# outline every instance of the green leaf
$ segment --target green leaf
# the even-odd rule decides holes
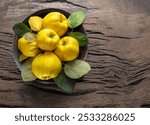
[[[36,40],[36,34],[35,34],[31,32],[28,32],[24,34],[23,37],[29,42],[35,42]]]
[[[21,37],[26,33],[29,32],[33,31],[29,28],[23,23],[18,23],[14,25],[12,29],[13,29],[16,34]]]
[[[76,40],[77,38],[77,42],[78,41],[80,46],[83,47],[83,46],[87,46],[88,42],[88,39],[86,35],[80,32],[71,32],[70,35],[71,36],[75,38]]]
[[[60,73],[54,80],[57,86],[63,90],[64,92],[68,93],[72,93],[73,89],[75,85],[75,80],[74,80],[70,78],[65,75],[64,71],[63,69]]]
[[[24,62],[26,63],[23,63],[22,67],[21,74],[23,81],[32,81],[36,79],[36,77],[32,72],[32,62],[34,58],[29,58],[29,59]]]
[[[75,60],[70,62],[66,64],[65,63],[64,70],[65,74],[69,77],[73,79],[77,79],[88,73],[91,69],[90,65],[86,62],[82,60]]]
[[[70,28],[74,28],[77,27],[83,23],[85,16],[85,14],[81,11],[77,11],[79,12],[74,12],[70,15],[68,19],[70,24]]]

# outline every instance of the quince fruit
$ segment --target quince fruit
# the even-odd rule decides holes
[[[41,30],[42,26],[42,18],[38,16],[31,16],[28,21],[30,26],[33,31],[37,31]]]
[[[52,52],[45,52],[43,55],[42,53],[35,57],[35,58],[32,63],[32,71],[35,76],[41,80],[48,80],[54,78],[60,73],[62,66],[62,64],[59,58]]]
[[[74,38],[69,36],[65,36],[67,37],[64,37],[60,40],[58,45],[54,52],[55,52],[56,55],[63,61],[71,61],[78,57],[79,53],[79,45],[78,41]]]
[[[32,42],[27,41],[24,37],[23,37],[19,39],[18,42],[18,47],[20,51],[21,51],[24,56],[30,57],[34,57],[39,54],[40,50],[37,45],[36,41]]]
[[[43,19],[43,28],[49,28],[55,31],[60,37],[64,35],[67,31],[69,26],[69,23],[67,19],[64,15],[59,12],[50,12],[50,13],[46,15]]]
[[[42,29],[42,30],[38,32],[37,37],[37,43],[38,47],[42,49],[42,50],[51,51],[55,49],[58,44],[58,43],[60,39],[60,38],[55,31],[54,31],[50,29]]]

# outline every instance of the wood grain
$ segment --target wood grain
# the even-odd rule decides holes
[[[1,0],[0,3],[0,54],[0,107],[150,107],[150,34],[150,0],[91,0],[42,0],[38,2],[35,0],[7,0],[9,1]],[[16,23],[23,20],[26,16],[38,10],[46,8],[60,8],[70,12],[81,10],[86,13],[86,18],[84,24],[84,28],[86,29],[89,39],[89,51],[87,60],[93,69],[83,79],[77,82],[74,92],[72,95],[63,94],[55,91],[45,90],[30,86],[25,85],[20,76],[20,72],[17,68],[13,58],[13,50],[12,46],[14,37],[11,27]]]

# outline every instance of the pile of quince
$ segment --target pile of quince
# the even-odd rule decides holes
[[[69,35],[68,31],[69,27],[71,29],[78,26],[83,22],[83,17],[79,18],[79,21],[75,21],[76,17],[80,17],[81,12],[79,13],[74,13],[74,15],[71,15],[69,20],[66,16],[59,12],[50,12],[42,19],[41,17],[37,16],[31,16],[28,21],[30,28],[28,28],[25,24],[21,23],[16,24],[13,28],[16,34],[17,34],[21,37],[18,40],[18,49],[20,50],[21,54],[20,59],[19,57],[20,63],[28,58],[32,58],[31,69],[32,72],[35,77],[41,80],[47,80],[52,79],[57,77],[63,69],[64,65],[68,62],[75,63],[74,67],[76,65],[82,68],[83,63],[78,60],[74,61],[79,56],[80,46],[84,46],[84,44],[87,45],[87,36],[86,38],[84,34],[78,32],[74,33],[69,33],[73,35]],[[82,76],[90,70],[90,66],[85,66],[89,69],[85,69],[84,73],[78,75],[78,73],[76,72],[81,72],[83,71],[75,71],[74,73],[77,77],[74,78],[69,75],[73,74],[68,72],[72,72],[74,71],[69,70],[69,64],[66,72],[64,73],[69,74],[68,77],[70,76],[70,78],[75,79]],[[27,78],[27,79],[23,76],[24,81],[29,81],[31,80]],[[76,22],[80,22],[81,23],[76,23]]]

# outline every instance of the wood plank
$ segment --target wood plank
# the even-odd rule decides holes
[[[1,19],[0,26],[0,107],[150,107],[150,56],[149,42],[150,38],[150,5],[150,0],[91,0],[62,0],[65,2],[61,2],[52,0],[43,0],[39,2],[32,0],[23,1],[21,0],[8,0],[10,1],[1,0],[0,9],[1,7],[0,15]],[[60,8],[70,12],[81,10],[86,13],[86,18],[84,24],[86,30],[89,38],[89,50],[87,60],[93,69],[83,79],[77,82],[74,93],[71,95],[63,94],[55,91],[45,90],[30,86],[26,86],[21,79],[19,70],[18,70],[13,58],[12,43],[13,45],[13,32],[11,29],[14,24],[24,19],[28,15],[38,10],[51,7]]]

